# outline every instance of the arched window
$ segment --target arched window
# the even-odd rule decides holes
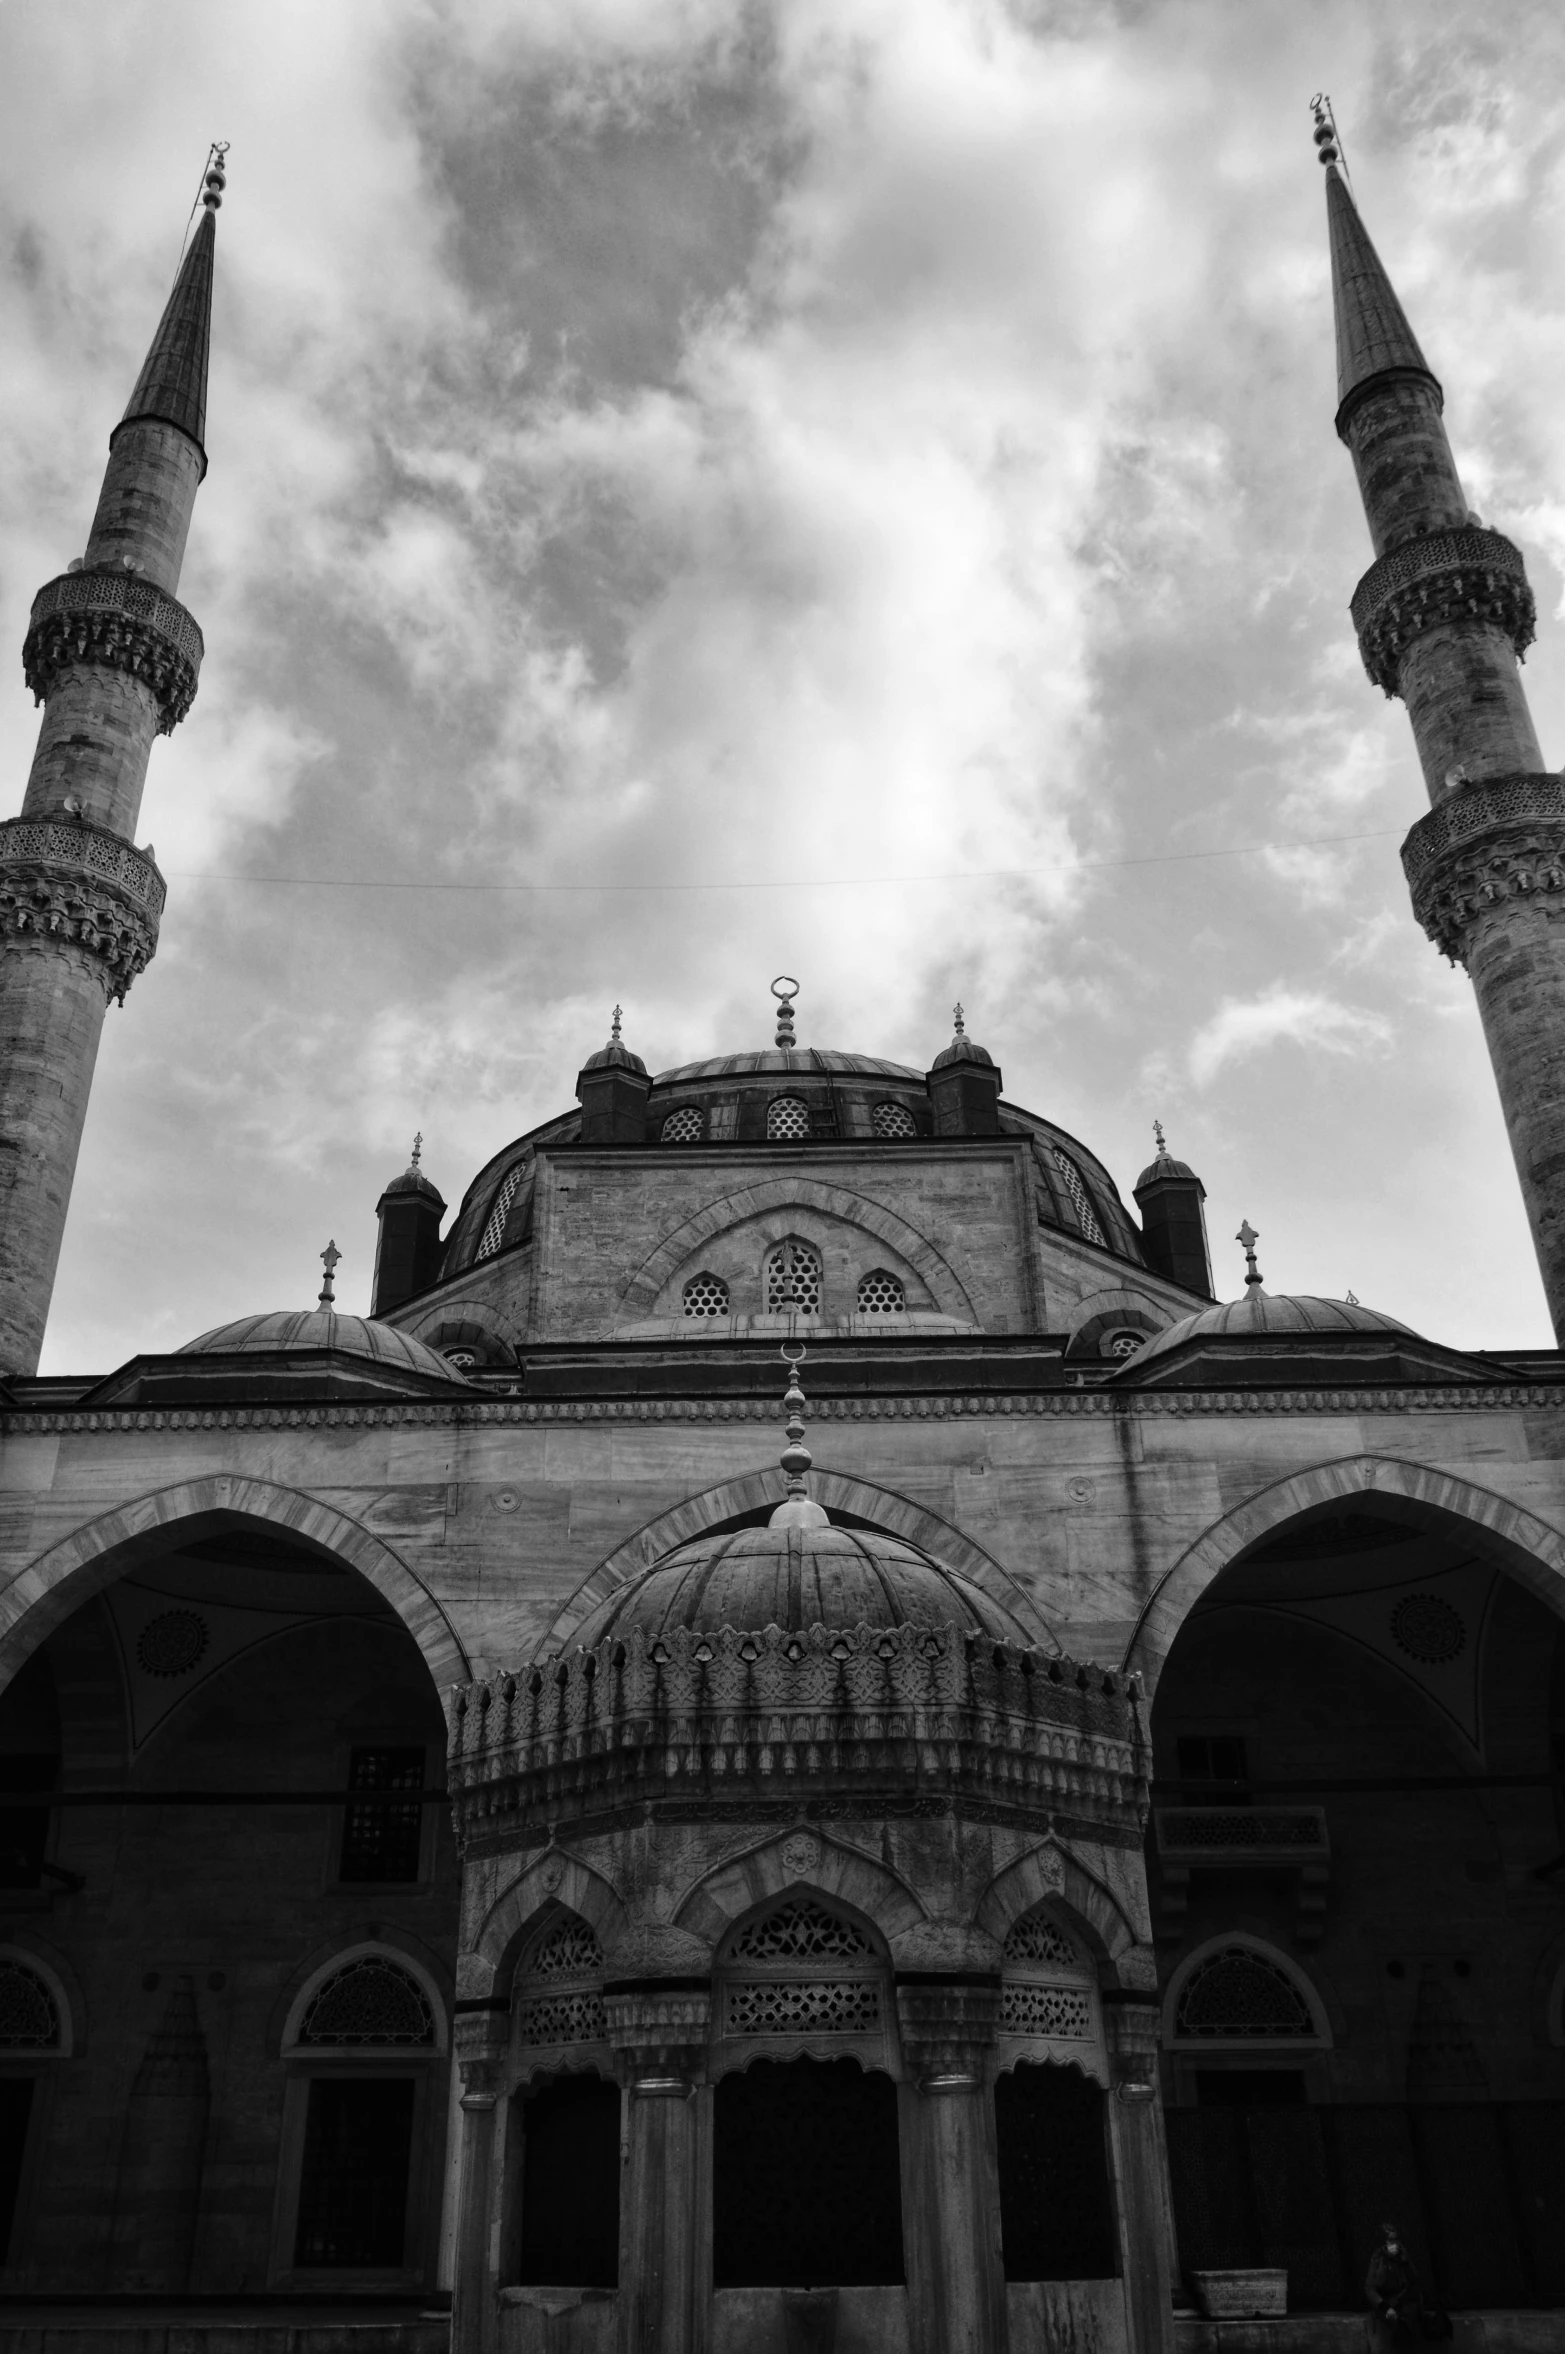
[[[1058,1146],[1053,1146],[1053,1156],[1076,1212],[1084,1239],[1100,1247],[1106,1247],[1105,1236],[1081,1172],[1074,1160]]]
[[[525,2046],[554,2046],[606,2040],[608,2029],[602,1988],[604,1960],[599,1940],[588,1923],[568,1914],[547,1931],[533,1953],[519,1982],[513,2012],[516,2037]]]
[[[876,1103],[872,1108],[871,1121],[873,1132],[877,1137],[891,1139],[913,1137],[917,1132],[913,1114],[905,1105],[894,1101],[885,1100]]]
[[[778,1244],[768,1256],[765,1269],[767,1310],[773,1313],[791,1311],[804,1316],[814,1316],[820,1313],[821,1281],[821,1263],[818,1253],[807,1242],[791,1237]]]
[[[810,1135],[810,1119],[808,1106],[802,1098],[790,1095],[782,1095],[772,1099],[768,1107],[766,1132],[769,1140],[782,1140],[806,1138]]]
[[[1322,2015],[1301,1977],[1284,1958],[1253,1940],[1228,1938],[1202,1949],[1182,1967],[1169,1993],[1170,2039],[1177,2045],[1200,2047],[1286,2044],[1318,2046],[1327,2041]]]
[[[621,2094],[617,2085],[594,2074],[573,2072],[558,2076],[514,2099],[511,2113],[520,2145],[520,2212],[515,2277],[519,2285],[611,2289],[618,2285]]]
[[[1008,2281],[1111,2278],[1118,2270],[1108,2166],[1105,2097],[1102,2087],[1072,2067],[1024,2062],[995,2081],[995,2108],[1003,2267]]]
[[[704,1269],[685,1283],[682,1298],[682,1314],[687,1319],[726,1317],[729,1313],[729,1288],[724,1280]]]
[[[1091,2064],[1100,2036],[1094,1970],[1069,1936],[1047,1912],[1037,1909],[1012,1926],[1003,1950],[1000,2034],[1005,2038],[1066,2047],[1068,2056]]]
[[[800,2044],[820,2037],[863,2036],[881,2042],[885,2024],[884,1968],[866,1932],[811,1899],[798,1896],[744,1929],[732,1946],[725,1971],[720,2031],[726,2037],[760,2037]]]
[[[0,1959],[0,2053],[7,2055],[58,2054],[62,2048],[62,2025],[60,2007],[49,1984],[37,1970],[13,1956]]]
[[[510,1212],[527,1168],[526,1161],[518,1161],[507,1172],[500,1186],[482,1234],[477,1254],[477,1260],[484,1260],[498,1252],[501,1246]]]
[[[660,1141],[666,1145],[702,1140],[704,1134],[705,1118],[703,1110],[697,1105],[687,1105],[672,1112],[664,1119],[660,1132]]]
[[[298,2028],[298,2045],[385,2049],[434,2048],[437,2027],[429,1997],[414,1975],[384,1954],[365,1954],[355,1958],[321,1982],[306,2006]]]
[[[856,1302],[858,1314],[882,1316],[904,1313],[907,1306],[902,1281],[887,1269],[874,1269],[862,1277],[857,1287]]]

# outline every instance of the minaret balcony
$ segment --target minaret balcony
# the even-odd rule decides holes
[[[194,700],[204,648],[203,634],[192,616],[178,601],[138,574],[128,570],[82,569],[63,574],[41,588],[34,600],[23,655],[25,683],[41,703],[57,681],[76,664],[90,663],[127,671],[147,684],[159,706],[159,733],[168,734],[186,716]]]
[[[0,822],[0,934],[51,935],[74,942],[102,960],[104,985],[118,1001],[154,955],[167,885],[151,857],[117,835],[77,818],[21,816]]]
[[[1565,893],[1565,780],[1552,772],[1502,776],[1467,783],[1441,800],[1410,829],[1400,852],[1416,916],[1429,938],[1452,962],[1466,963],[1473,924],[1485,911],[1504,901]]]
[[[1355,590],[1350,606],[1367,675],[1390,697],[1397,693],[1401,660],[1408,646],[1424,631],[1448,622],[1475,619],[1494,624],[1507,634],[1520,660],[1535,637],[1536,612],[1521,553],[1502,533],[1475,525],[1423,534],[1401,544],[1372,565]]]

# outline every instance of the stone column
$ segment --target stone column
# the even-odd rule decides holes
[[[504,2050],[496,2035],[496,2014],[486,2012],[457,2019],[456,2060],[460,2073],[461,2150],[456,2219],[451,2354],[486,2354],[496,2340],[497,2282],[495,2275],[495,2202],[494,2157],[496,2118]]]
[[[1154,1991],[1120,1988],[1103,1990],[1105,2033],[1113,2088],[1108,2106],[1120,2260],[1131,2354],[1174,2354],[1172,2216],[1158,2072],[1159,1998]]]
[[[708,1980],[611,1981],[606,1990],[611,2035],[626,2096],[624,2165],[622,2171],[617,2344],[621,2354],[700,2354],[710,2339],[710,2273],[701,2256],[710,2239],[703,2224],[711,2206],[710,2135],[703,2131],[703,2078],[711,1999]]]
[[[901,2100],[904,2244],[914,2354],[1004,2354],[1009,2345],[1008,2312],[1001,2245],[997,2145],[990,2076],[1001,1994],[998,1976],[977,1974],[956,1981],[943,1973],[903,1973],[896,1986],[901,2043],[909,2078]]]

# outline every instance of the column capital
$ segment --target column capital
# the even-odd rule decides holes
[[[962,2091],[985,2080],[987,2061],[997,2039],[1002,1983],[997,1972],[965,1972],[898,1973],[896,1999],[902,2050],[908,2065],[926,2092]]]

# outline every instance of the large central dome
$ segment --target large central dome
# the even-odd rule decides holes
[[[816,1625],[834,1628],[960,1625],[965,1631],[1024,1648],[1035,1648],[1038,1638],[971,1581],[941,1567],[914,1546],[880,1531],[798,1523],[745,1529],[690,1540],[636,1578],[595,1612],[574,1634],[573,1645],[588,1649],[634,1626],[652,1637],[678,1630],[713,1634],[724,1627],[760,1631],[772,1624],[798,1634]]]

